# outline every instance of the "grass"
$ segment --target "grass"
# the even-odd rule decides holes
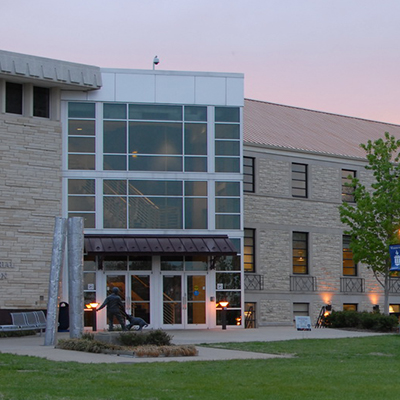
[[[67,362],[54,362],[34,357],[0,354],[0,400],[61,400],[80,399],[113,400],[136,399],[160,400],[179,399],[214,400],[256,399],[293,400],[297,399],[384,400],[399,399],[400,385],[396,372],[400,370],[400,335],[386,335],[360,338],[313,340],[309,339],[277,342],[229,343],[214,345],[218,347],[279,354],[294,354],[294,358],[284,359],[216,361],[212,362],[179,362],[139,364],[82,364]]]

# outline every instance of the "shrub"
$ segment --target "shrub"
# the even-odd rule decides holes
[[[325,318],[326,326],[333,328],[346,328],[365,329],[380,332],[390,332],[398,325],[398,321],[396,317],[373,312],[339,311],[334,311]]]
[[[0,332],[0,338],[5,337],[17,337],[28,336],[32,336],[37,334],[37,331],[31,330],[23,330],[21,331],[4,331]]]
[[[163,346],[167,346],[171,344],[172,336],[160,329],[143,332],[137,332],[133,331],[123,332],[120,334],[119,339],[120,343],[125,346],[129,346],[133,347],[146,345]]]
[[[101,353],[105,350],[114,350],[121,349],[121,346],[118,346],[104,343],[93,339],[83,338],[84,337],[76,339],[62,339],[58,341],[56,348],[58,348],[66,350],[70,350],[86,352],[95,353]]]

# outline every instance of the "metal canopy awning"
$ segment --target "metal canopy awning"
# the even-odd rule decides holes
[[[236,255],[237,251],[231,240],[225,235],[196,236],[158,235],[85,235],[84,244],[86,254],[99,254],[103,255],[108,254],[173,255],[207,255],[211,256]]]

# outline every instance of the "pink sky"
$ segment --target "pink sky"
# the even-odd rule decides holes
[[[151,69],[153,57],[158,54],[160,61],[158,69],[171,70],[241,72],[245,74],[245,96],[252,99],[400,124],[399,104],[400,100],[399,68],[400,64],[400,2],[395,0],[161,0],[70,0],[62,2],[58,0],[2,0],[0,6],[2,21],[0,25],[1,49],[105,67]]]

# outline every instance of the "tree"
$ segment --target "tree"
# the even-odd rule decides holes
[[[349,227],[344,233],[350,235],[350,247],[353,253],[354,262],[361,262],[373,271],[374,276],[383,288],[384,292],[384,313],[389,315],[389,282],[391,262],[389,252],[389,245],[399,243],[400,214],[400,174],[399,155],[400,141],[386,132],[385,140],[381,138],[373,142],[369,140],[367,144],[360,145],[366,152],[367,164],[364,169],[373,171],[374,181],[369,187],[364,186],[359,178],[355,178],[347,185],[353,188],[355,204],[343,203],[339,208],[341,221]]]

